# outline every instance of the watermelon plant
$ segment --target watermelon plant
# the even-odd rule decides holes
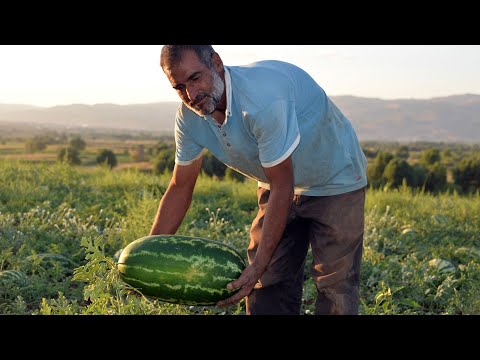
[[[245,314],[245,301],[225,309],[210,305],[196,305],[169,303],[142,293],[139,289],[122,280],[115,254],[149,232],[160,198],[167,187],[171,173],[154,175],[134,170],[117,170],[76,168],[63,164],[45,164],[1,160],[0,165],[0,286],[0,314],[171,314],[176,315],[199,314]],[[367,189],[363,263],[361,272],[360,315],[396,314],[480,314],[480,194],[461,195],[447,191],[433,195],[403,186],[399,188]],[[176,235],[215,240],[234,248],[245,260],[251,222],[257,213],[256,183],[250,180],[242,183],[225,180],[220,181],[201,175],[198,179],[191,206]],[[305,268],[306,279],[303,293],[302,314],[314,314],[316,287],[308,272],[312,257],[309,252]]]

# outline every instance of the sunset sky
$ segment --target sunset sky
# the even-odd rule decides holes
[[[469,93],[480,94],[480,45],[284,45],[213,45],[227,66],[247,64],[258,60],[273,59],[288,61],[302,67],[313,76],[329,95],[350,95],[386,99],[415,98],[420,99]],[[162,45],[0,45],[0,104],[26,104],[42,106],[64,105],[75,103],[91,104],[100,103],[131,104],[167,101],[179,101],[176,93],[170,86],[159,65],[159,56]]]

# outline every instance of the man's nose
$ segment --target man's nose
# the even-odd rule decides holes
[[[198,91],[197,90],[194,86],[190,86],[185,90],[187,90],[187,94],[190,101],[193,102],[195,101]]]

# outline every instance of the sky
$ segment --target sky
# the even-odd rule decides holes
[[[213,45],[214,49],[219,53],[225,65],[244,65],[260,60],[273,59],[291,62],[305,69],[330,96],[347,95],[385,99],[423,99],[468,93],[480,95],[480,45],[268,45]],[[120,104],[139,104],[166,101],[180,101],[158,64],[162,45],[0,45],[0,104],[25,104],[48,107],[57,105],[109,103]]]

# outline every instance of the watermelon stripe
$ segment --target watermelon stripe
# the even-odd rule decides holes
[[[192,267],[199,266],[203,267],[212,268],[219,267],[225,270],[237,271],[241,269],[238,265],[231,262],[230,261],[225,264],[221,264],[217,262],[212,258],[208,257],[204,257],[196,255],[188,257],[184,256],[180,254],[170,254],[160,253],[149,251],[141,251],[129,255],[130,259],[141,256],[150,256],[156,258],[164,258],[171,259],[175,261],[185,261],[191,264]],[[142,263],[145,259],[142,259]]]
[[[236,250],[229,248],[227,245],[220,243],[217,244],[216,242],[212,241],[203,245],[206,239],[193,238],[183,237],[184,238],[176,237],[170,237],[166,238],[162,238],[152,239],[151,244],[163,244],[168,246],[177,245],[177,244],[195,246],[202,245],[206,249],[212,248],[220,250],[223,252],[228,252],[235,256],[240,257]]]
[[[180,285],[161,284],[157,283],[149,283],[138,280],[139,279],[124,277],[126,279],[139,284],[142,287],[147,287],[158,288],[165,287],[169,289],[182,292],[186,292],[190,289],[194,289],[206,292],[212,294],[221,294],[225,292],[225,290],[220,290],[212,288],[203,287],[200,285],[193,285],[185,284],[184,286]],[[235,279],[230,279],[231,282]]]
[[[171,277],[176,276],[174,277],[183,278],[189,282],[190,282],[198,277],[200,281],[208,275],[203,272],[171,272],[143,267],[131,265],[130,269],[138,270],[137,274],[143,271],[152,274],[152,273],[170,276]],[[236,279],[234,277],[220,276],[212,276],[209,280],[214,282],[219,281],[223,283],[233,281]],[[242,272],[240,268],[238,268],[238,272]],[[119,271],[120,267],[124,264],[119,264]]]
[[[188,273],[182,272],[170,272],[162,270],[146,268],[146,267],[137,266],[131,265],[130,268],[135,270],[144,271],[148,273],[154,273],[170,275],[187,278],[192,278],[192,275]],[[204,274],[199,272],[198,276],[203,276]]]

